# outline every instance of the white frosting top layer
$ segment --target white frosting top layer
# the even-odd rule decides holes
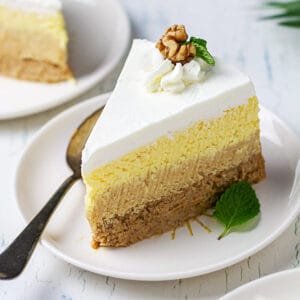
[[[144,40],[134,40],[132,47],[124,67],[120,75],[116,86],[108,101],[102,114],[95,126],[85,146],[82,159],[82,173],[85,174],[111,161],[118,159],[123,155],[135,149],[153,142],[162,135],[172,136],[172,132],[186,128],[200,120],[207,120],[218,117],[226,110],[244,103],[255,94],[254,88],[249,78],[230,66],[223,64],[220,60],[216,59],[216,66],[208,73],[205,81],[189,85],[180,93],[172,93],[164,91],[155,93],[146,92],[143,82],[143,74],[151,68],[151,60],[156,50],[154,43]]]
[[[16,9],[24,10],[24,11],[40,13],[47,14],[52,14],[56,13],[62,9],[62,4],[60,0],[0,0],[0,5],[3,6],[7,6]]]

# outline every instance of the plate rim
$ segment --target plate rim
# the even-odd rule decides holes
[[[101,275],[108,276],[121,279],[141,281],[164,281],[188,278],[208,274],[226,268],[242,261],[248,257],[257,253],[275,241],[292,223],[300,212],[300,198],[299,198],[292,213],[290,214],[288,219],[280,225],[274,233],[262,241],[241,254],[205,268],[194,268],[187,271],[169,272],[163,274],[149,273],[151,274],[144,273],[144,274],[133,272],[123,272],[111,270],[104,268],[95,267],[74,258],[70,257],[55,247],[53,243],[42,238],[39,242],[45,247],[51,251],[54,255],[71,264],[82,269]],[[43,125],[31,138],[24,149],[20,159],[19,160],[14,175],[14,198],[17,204],[18,210],[26,224],[29,224],[21,208],[18,195],[18,179],[21,167],[26,155],[36,140],[47,131],[50,126],[62,120],[66,116],[79,109],[84,109],[85,106],[89,107],[93,103],[100,102],[104,106],[111,92],[90,98],[86,101],[79,103],[60,113]],[[264,106],[260,105],[260,109],[264,110],[286,130],[289,132],[291,139],[297,143],[300,150],[300,139],[294,131],[282,120],[274,113]]]
[[[131,27],[130,23],[129,18],[123,6],[118,0],[110,0],[113,6],[118,8],[122,17],[118,20],[122,22],[124,39],[124,43],[119,45],[119,51],[117,55],[103,68],[97,68],[97,70],[93,72],[95,77],[79,89],[75,89],[70,92],[66,95],[62,95],[54,99],[50,102],[46,104],[41,103],[33,108],[28,108],[26,107],[19,111],[6,113],[0,113],[0,121],[10,120],[37,114],[60,106],[68,102],[74,101],[76,97],[79,97],[99,83],[106,78],[109,74],[118,64],[124,56],[129,47],[131,39]],[[18,82],[18,79],[10,78],[12,80]],[[7,78],[2,76],[0,77]]]
[[[300,269],[299,267],[295,267],[291,269],[288,269],[273,273],[267,275],[260,278],[258,278],[240,286],[234,289],[225,295],[220,298],[219,300],[230,300],[231,298],[232,297],[239,296],[239,293],[245,289],[246,290],[254,286],[259,282],[261,283],[266,282],[275,278],[282,277],[280,276],[284,276],[287,274],[289,275],[295,273],[300,275]]]

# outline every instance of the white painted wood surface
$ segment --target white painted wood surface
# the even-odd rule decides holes
[[[121,0],[132,21],[133,36],[156,40],[167,26],[174,23],[185,23],[189,32],[206,38],[212,53],[237,66],[251,77],[255,85],[260,101],[283,119],[300,135],[300,30],[277,27],[273,21],[267,22],[257,21],[262,14],[262,0],[241,1],[237,0],[190,0],[186,1],[172,0]],[[58,259],[42,247],[38,246],[28,266],[22,275],[14,281],[0,281],[0,299],[121,299],[216,299],[231,290],[252,280],[276,271],[298,266],[300,261],[300,216],[289,229],[271,245],[262,251],[242,262],[226,269],[207,275],[189,279],[164,282],[133,282],[95,275],[72,266]],[[47,112],[37,115],[10,121],[0,121],[0,250],[1,252],[23,227],[24,223],[17,209],[13,193],[14,173],[22,151],[37,130],[55,115],[74,104],[100,93],[110,91],[113,87],[122,64],[104,81],[88,93],[68,104]],[[10,99],[0,99],[0,105],[4,105]]]

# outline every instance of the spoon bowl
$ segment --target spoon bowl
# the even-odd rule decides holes
[[[66,160],[69,166],[77,178],[81,178],[81,162],[82,152],[89,136],[103,109],[102,107],[91,114],[91,115],[86,118],[74,132],[69,142],[66,154]]]

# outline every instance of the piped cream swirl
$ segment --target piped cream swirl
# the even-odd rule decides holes
[[[205,75],[210,69],[209,65],[202,60],[198,58],[193,59],[192,61],[183,65],[180,63],[173,64],[170,60],[164,59],[160,52],[156,49],[154,49],[152,59],[152,68],[146,71],[144,84],[148,92],[158,92],[165,91],[173,93],[178,93],[182,92],[185,88],[194,83],[200,82],[204,79]]]

